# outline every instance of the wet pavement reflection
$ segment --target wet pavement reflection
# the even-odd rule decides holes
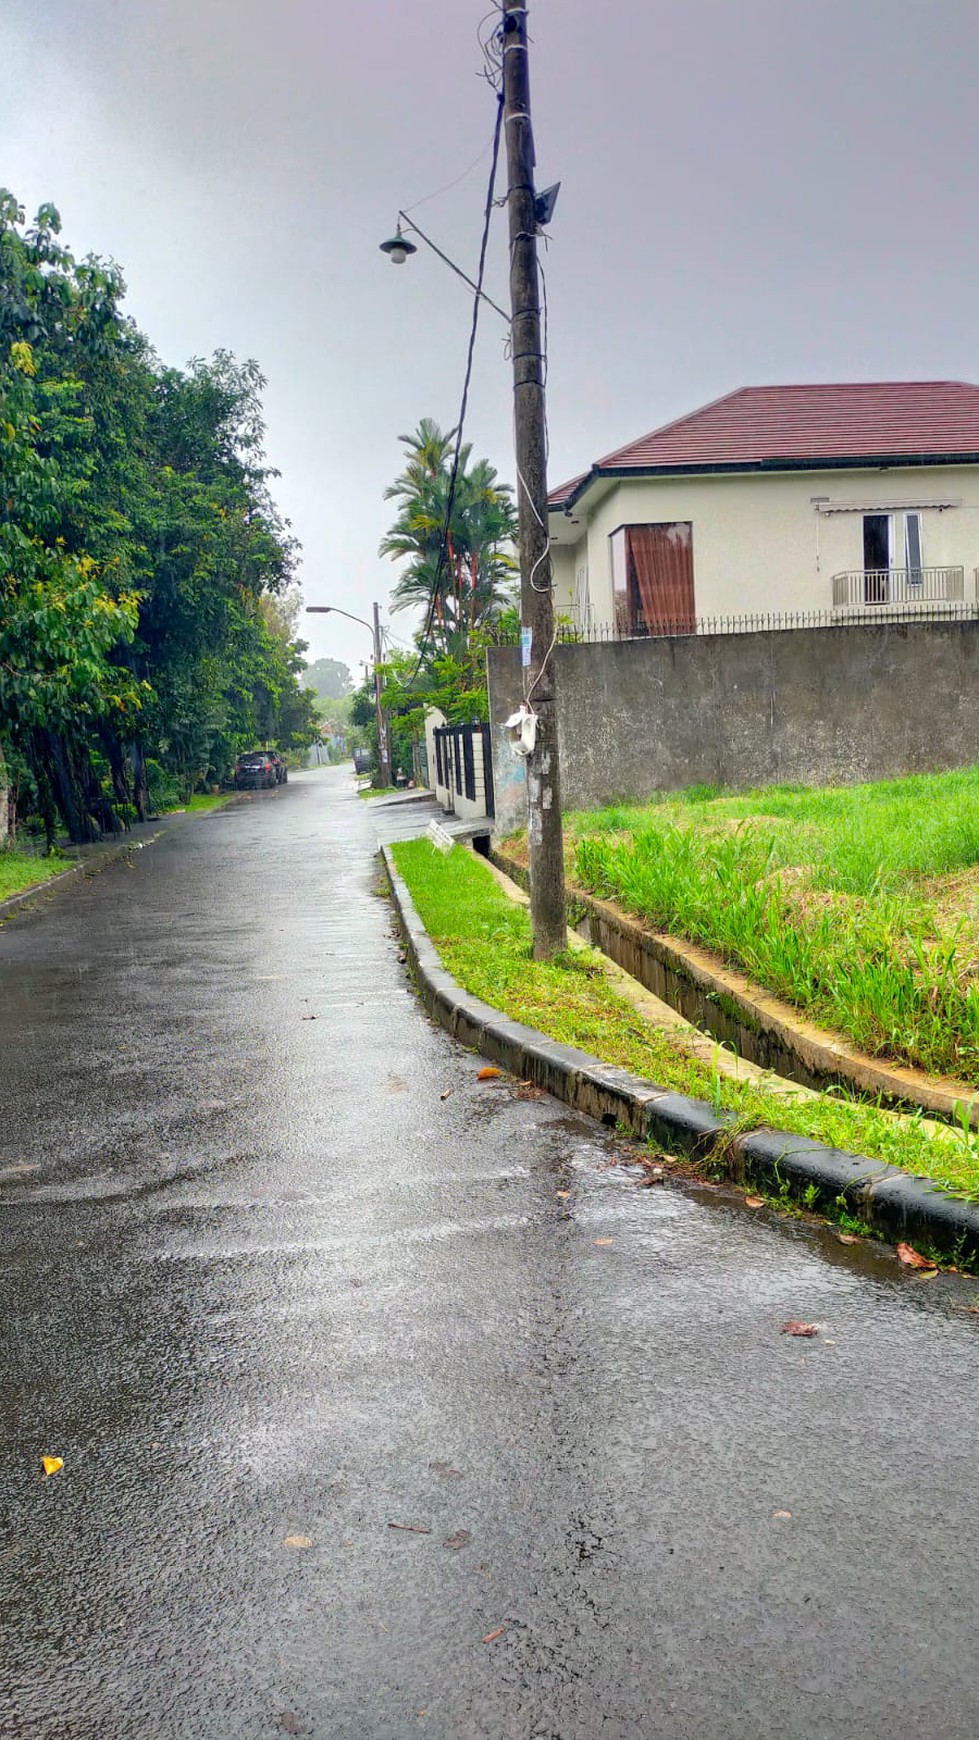
[[[480,1063],[428,1023],[411,991],[376,877],[374,818],[343,770],[323,770],[171,829],[152,847],[0,929],[0,1250],[2,1505],[0,1520],[0,1735],[36,1740],[243,1740],[286,1733],[342,1740],[672,1736],[873,1737],[924,1729],[962,1739],[979,1731],[973,1531],[979,1284],[953,1276],[923,1283],[900,1273],[893,1254],[746,1208],[723,1189],[639,1186],[639,1175],[609,1135],[549,1100],[476,1079]],[[781,1334],[787,1318],[819,1323],[813,1341]],[[45,1478],[42,1455],[65,1464]]]

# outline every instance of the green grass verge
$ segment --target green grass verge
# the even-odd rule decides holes
[[[223,807],[239,794],[232,791],[215,794],[195,794],[184,807],[190,812],[203,812]]]
[[[811,1100],[790,1100],[735,1081],[685,1052],[675,1037],[648,1024],[613,987],[596,952],[568,954],[551,963],[533,961],[527,909],[512,903],[477,856],[459,847],[444,856],[426,839],[395,844],[393,854],[422,919],[447,969],[468,992],[554,1039],[575,1045],[605,1061],[625,1067],[661,1086],[707,1102],[735,1114],[738,1130],[767,1127],[803,1134],[828,1145],[920,1173],[967,1195],[979,1194],[979,1141],[970,1134],[951,1129],[931,1135],[917,1116],[900,1117],[872,1103],[823,1095]]]
[[[70,867],[74,861],[58,853],[53,853],[49,856],[36,856],[15,850],[0,850],[0,901],[36,884],[42,884]]]
[[[821,1023],[846,1035],[865,1051],[979,1084],[979,768],[836,789],[774,787],[735,796],[700,787],[643,807],[617,806],[568,818],[572,881],[600,896],[615,900],[653,926],[701,943]]]

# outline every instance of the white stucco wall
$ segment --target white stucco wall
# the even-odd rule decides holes
[[[574,509],[575,526],[562,513],[551,516],[556,609],[570,615],[576,575],[586,563],[593,622],[597,627],[614,621],[610,536],[623,525],[676,521],[692,522],[695,601],[697,618],[750,614],[825,612],[832,610],[832,575],[863,568],[863,511],[895,513],[893,567],[904,567],[904,509],[920,512],[923,567],[964,567],[966,602],[976,598],[975,571],[979,563],[979,467],[932,467],[915,469],[783,473],[600,481]],[[848,512],[825,511],[846,504],[854,509]],[[817,507],[813,497],[830,498]]]
[[[446,719],[444,713],[439,708],[430,708],[425,717],[425,731],[427,762],[429,773],[430,786],[443,809],[450,811],[452,806],[450,793],[447,786],[439,784],[438,779],[434,736],[435,730],[444,726]]]

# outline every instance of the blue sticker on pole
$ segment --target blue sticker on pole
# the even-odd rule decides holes
[[[529,667],[531,660],[533,633],[531,626],[521,628],[521,661],[522,667]]]

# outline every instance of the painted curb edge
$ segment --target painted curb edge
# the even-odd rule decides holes
[[[443,966],[387,845],[382,855],[406,951],[425,1008],[454,1038],[486,1055],[502,1067],[605,1125],[625,1124],[635,1136],[700,1160],[718,1151],[727,1174],[738,1183],[756,1183],[776,1194],[784,1190],[797,1201],[808,1193],[816,1209],[830,1209],[843,1199],[847,1210],[892,1241],[919,1242],[955,1259],[979,1260],[979,1205],[958,1197],[927,1178],[789,1133],[762,1128],[730,1140],[730,1117],[717,1117],[709,1104],[664,1089],[620,1067],[606,1064],[575,1047],[554,1041],[465,992]]]

